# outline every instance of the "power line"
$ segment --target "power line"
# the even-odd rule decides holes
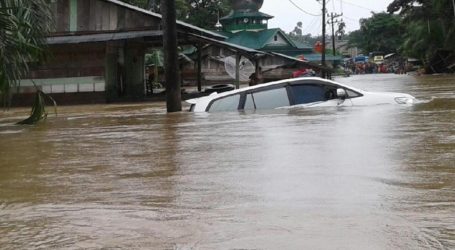
[[[292,4],[298,9],[302,12],[308,15],[315,16],[320,16],[322,15],[318,15],[310,13],[306,11],[300,7],[294,2],[291,0],[288,1]]]
[[[347,4],[353,6],[363,9],[374,12],[375,10],[359,5],[345,0],[341,0],[343,1]]]
[[[312,33],[311,31],[313,31],[314,27],[316,24],[317,21],[319,24],[319,17],[315,17],[305,28],[305,30],[304,28],[305,32]],[[309,30],[310,32],[307,31]]]

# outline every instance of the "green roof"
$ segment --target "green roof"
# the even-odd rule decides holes
[[[221,22],[239,18],[244,18],[248,17],[249,18],[253,17],[265,19],[270,19],[274,17],[272,16],[258,11],[256,12],[248,12],[234,11],[236,12],[231,12],[229,15],[222,18],[220,18],[220,20]]]
[[[291,38],[291,39],[296,46],[297,48],[302,49],[311,49],[312,51],[313,47],[309,44],[304,42],[301,42]]]
[[[241,31],[236,33],[232,33],[226,41],[227,42],[232,43],[257,50],[265,48],[267,46],[267,42],[271,40],[277,33],[282,33],[283,35],[290,45],[289,48],[295,47],[294,43],[279,29],[266,29],[268,30],[256,31]]]

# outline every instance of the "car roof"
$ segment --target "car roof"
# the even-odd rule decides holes
[[[358,89],[330,80],[325,79],[318,77],[302,77],[298,78],[285,79],[273,82],[266,83],[240,89],[219,93],[214,92],[208,96],[192,99],[186,100],[186,102],[192,105],[195,105],[195,109],[201,110],[205,110],[210,103],[214,100],[223,98],[225,97],[243,93],[258,89],[267,89],[274,86],[279,85],[284,85],[291,84],[289,85],[297,84],[295,85],[309,83],[307,84],[318,83],[316,82],[330,84],[344,88],[363,94],[367,91],[365,91]]]
[[[312,83],[316,81],[321,82],[338,85],[342,87],[348,88],[359,92],[364,92],[364,91],[330,80],[321,78],[319,77],[300,77],[302,78],[297,78],[285,79],[277,81],[261,84],[253,86],[230,91],[221,93],[214,93],[210,95],[205,97],[206,98],[214,99],[215,98],[232,95],[234,94],[241,93],[247,91],[261,88],[265,88],[269,86],[279,85],[285,83],[289,84],[298,83],[306,83],[304,82]]]

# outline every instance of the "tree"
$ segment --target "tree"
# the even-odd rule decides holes
[[[50,7],[47,0],[0,0],[0,38],[0,93],[3,97],[4,102],[10,100],[10,89],[16,85],[17,81],[23,77],[28,71],[28,64],[43,58],[45,54],[45,37],[50,31],[52,27],[51,12]],[[45,111],[37,107],[38,111]],[[44,114],[40,114],[41,119]]]
[[[397,15],[385,13],[373,13],[372,17],[360,20],[361,29],[351,33],[349,37],[349,44],[365,51],[373,52],[374,51],[380,51],[386,53],[396,53],[403,43],[402,37],[403,31],[403,27],[401,24],[401,18]]]
[[[403,18],[406,31],[404,35],[403,50],[404,54],[410,56],[422,59],[423,61],[427,61],[434,56],[438,49],[444,49],[450,51],[455,51],[455,17],[452,7],[453,3],[452,0],[394,0],[388,7],[388,13],[398,13]]]
[[[211,30],[217,22],[218,18],[227,15],[231,9],[230,4],[228,0],[175,0],[176,11],[177,19],[194,25],[203,28]],[[161,7],[159,1],[155,0],[123,0],[123,1],[137,6],[142,8],[149,9],[149,6],[156,6],[151,10],[155,12],[161,13]]]

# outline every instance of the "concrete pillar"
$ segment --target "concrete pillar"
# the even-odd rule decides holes
[[[145,49],[141,43],[127,42],[125,49],[125,62],[124,67],[126,95],[129,99],[134,100],[140,100],[144,98],[145,94],[145,76],[144,78],[145,70]]]

